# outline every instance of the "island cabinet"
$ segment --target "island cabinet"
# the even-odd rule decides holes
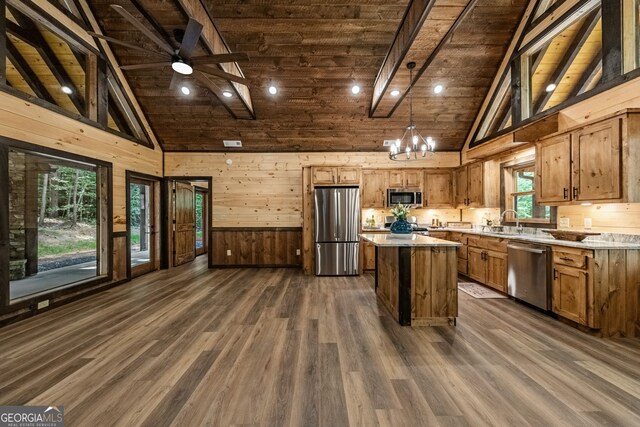
[[[314,185],[360,185],[360,179],[361,169],[354,167],[333,167],[321,166],[321,167],[312,167],[312,181]]]
[[[640,170],[637,166],[640,156],[640,113],[626,113],[562,132],[543,139],[536,144],[536,197],[539,202],[548,205],[577,204],[587,202],[640,202]]]
[[[453,207],[453,181],[451,171],[426,171],[424,177],[424,191],[423,206],[426,208],[449,208]]]
[[[468,258],[467,263],[467,276],[483,284],[493,288],[501,292],[507,292],[507,246],[508,240],[500,238],[477,236],[469,236],[467,239],[468,248],[467,253]]]
[[[454,324],[458,313],[458,300],[456,250],[458,243],[422,236],[415,236],[409,240],[399,238],[383,234],[363,234],[362,239],[374,245],[376,254],[375,291],[380,301],[402,326],[421,326]]]
[[[422,189],[423,185],[423,170],[419,169],[414,170],[397,170],[389,172],[389,188],[401,188]]]
[[[361,208],[386,208],[386,191],[388,187],[389,175],[389,171],[383,170],[362,170],[362,187]]]
[[[461,167],[455,170],[455,177],[454,181],[455,193],[455,203],[457,208],[479,208],[484,206],[484,167],[482,162],[476,162]]]

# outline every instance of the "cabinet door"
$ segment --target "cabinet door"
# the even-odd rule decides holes
[[[360,168],[346,168],[342,167],[338,169],[338,178],[337,183],[344,185],[360,185]]]
[[[467,189],[468,206],[476,208],[483,207],[484,205],[483,166],[483,162],[479,162],[468,165],[468,191]]]
[[[406,170],[404,173],[404,188],[411,188],[418,189],[422,190],[423,178],[423,170],[418,170],[414,171]]]
[[[562,266],[554,265],[554,274],[552,300],[552,307],[554,312],[566,318],[587,326],[587,297],[588,275],[586,271]]]
[[[389,184],[390,188],[403,188],[404,184],[404,175],[403,171],[390,171],[389,174]]]
[[[362,208],[386,208],[386,180],[387,171],[378,171],[364,170],[363,174]]]
[[[468,180],[467,167],[462,167],[455,170],[455,205],[458,207],[467,205],[466,204],[468,185]]]
[[[424,207],[435,208],[452,207],[453,201],[453,185],[451,172],[447,171],[443,172],[425,172],[424,199]]]
[[[570,135],[560,135],[538,144],[536,148],[536,198],[539,203],[549,203],[566,201],[570,200],[571,194],[571,142]]]
[[[613,119],[606,122],[588,126],[574,133],[573,138],[573,174],[574,200],[588,201],[599,200],[618,199],[622,197],[621,190],[621,154],[620,119]],[[637,167],[637,165],[630,165],[630,167]]]
[[[364,270],[375,270],[375,246],[368,242],[364,242],[363,246],[364,256],[363,266]]]
[[[330,167],[315,167],[312,172],[313,175],[312,179],[314,184],[318,184],[322,185],[329,184],[333,184],[337,183],[336,176],[337,172],[336,168]]]
[[[487,267],[486,285],[487,285],[502,292],[507,292],[507,254],[493,251],[487,251],[486,259]]]
[[[486,281],[486,264],[483,258],[483,250],[475,248],[469,247],[468,250],[468,276],[473,279],[479,282],[484,284]]]

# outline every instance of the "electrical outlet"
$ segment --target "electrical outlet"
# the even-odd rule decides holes
[[[227,250],[227,256],[231,256],[231,250]]]
[[[43,309],[49,306],[49,300],[46,300],[38,302],[37,307],[38,311],[39,310]]]
[[[570,228],[570,219],[567,217],[561,217],[559,220],[559,227],[557,228]]]
[[[301,253],[300,249],[296,249],[296,254],[298,257]]]

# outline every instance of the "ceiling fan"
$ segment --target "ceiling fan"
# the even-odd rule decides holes
[[[192,76],[208,88],[220,90],[205,74],[212,75],[230,81],[245,85],[249,84],[248,80],[240,76],[226,72],[214,67],[216,64],[245,61],[249,59],[246,53],[237,53],[215,54],[200,56],[192,56],[202,33],[203,25],[191,17],[184,32],[175,30],[176,39],[180,44],[179,49],[174,49],[170,42],[160,37],[150,30],[120,5],[111,4],[111,8],[117,12],[127,21],[158,46],[163,52],[152,51],[114,38],[92,32],[88,33],[97,38],[135,50],[153,54],[166,58],[161,62],[146,63],[121,66],[122,70],[129,70],[158,68],[170,66],[175,72],[169,86],[173,89],[182,76]]]

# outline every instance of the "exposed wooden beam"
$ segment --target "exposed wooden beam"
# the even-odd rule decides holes
[[[0,85],[6,83],[6,40],[7,42],[6,33],[6,8],[4,5],[5,0],[0,0]]]
[[[602,68],[602,53],[600,50],[596,55],[583,74],[579,82],[575,86],[570,94],[569,98],[573,98],[586,90],[593,81]]]
[[[57,102],[55,100],[51,95],[27,62],[24,59],[9,38],[7,41],[7,56],[15,68],[37,97],[54,104]]]
[[[607,82],[621,75],[622,71],[622,12],[621,8],[622,4],[622,0],[610,0],[602,2],[602,10],[603,28],[606,29],[602,34],[602,56],[603,60],[602,67],[602,81]]]
[[[12,14],[16,19],[20,27],[28,32],[28,38],[23,39],[19,34],[14,34],[24,41],[31,44],[38,52],[54,76],[61,86],[66,86],[71,89],[72,93],[68,95],[70,99],[80,114],[85,115],[85,102],[80,96],[77,88],[61,63],[34,23],[19,11],[11,6],[8,6]]]
[[[585,19],[585,21],[575,35],[572,41],[560,62],[555,69],[549,80],[548,84],[553,84],[558,87],[565,75],[573,63],[596,26],[602,16],[599,9],[590,13]],[[554,91],[544,91],[543,96],[538,100],[533,108],[532,114],[536,114],[542,111],[553,95]]]

